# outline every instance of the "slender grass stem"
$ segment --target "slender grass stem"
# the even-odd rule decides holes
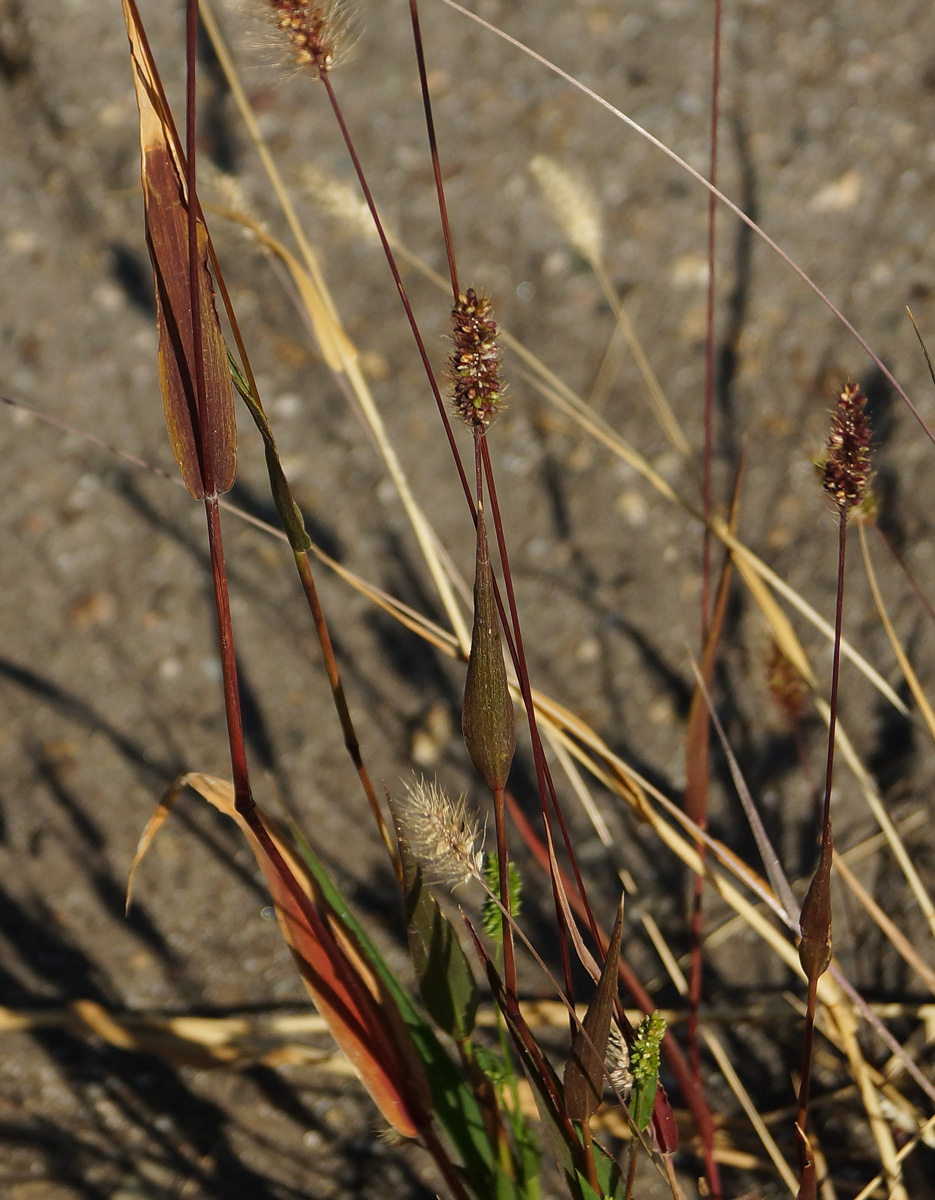
[[[364,762],[357,733],[350,713],[332,642],[318,594],[307,553],[293,552],[296,565],[317,633],[333,699],[341,726],[345,746],[357,772],[366,797],[400,884],[402,883],[402,868],[381,809],[367,768]]]
[[[511,915],[510,862],[504,803],[504,787],[502,783],[493,788],[495,826],[498,860],[499,888],[502,919],[502,936],[504,979],[509,1015],[514,1016],[519,1010],[516,981],[515,956]],[[480,519],[483,513],[484,481],[482,446],[486,440],[483,428],[479,426],[475,428],[475,466],[476,488],[475,503],[478,516],[478,537],[482,536],[485,527]]]
[[[831,807],[840,666],[840,650],[843,615],[844,584],[846,556],[847,506],[843,502],[838,504],[838,560],[831,690],[829,705],[829,727],[824,794],[822,806],[820,861],[810,895],[822,876],[830,877],[833,846]],[[815,1187],[814,1173],[815,1169],[814,1158],[806,1134],[809,1099],[818,980],[825,967],[812,966],[808,971],[808,987],[805,1026],[803,1037],[801,1077],[797,1100],[796,1128],[799,1146],[800,1170],[800,1197],[813,1194]],[[829,906],[826,915],[828,954],[830,959],[831,915]],[[806,936],[803,919],[803,943]]]
[[[460,454],[457,448],[451,423],[420,331],[391,246],[342,111],[328,73],[324,72],[321,77],[365,200],[372,217],[389,267],[409,324],[431,389],[441,418],[464,492],[470,503],[471,490]]]
[[[714,327],[715,308],[716,226],[717,202],[715,195],[709,192],[708,201],[707,258],[708,271],[706,305],[703,479],[703,511],[706,524],[703,536],[701,618],[703,643],[709,619],[711,596],[711,542],[710,521],[712,501],[713,413],[715,382],[715,350]],[[722,0],[714,0],[714,26],[713,30],[709,177],[711,185],[716,188],[717,184],[721,47],[721,12]]]
[[[427,134],[429,143],[440,216],[448,263],[454,302],[456,303],[460,294],[460,289],[447,207],[441,171],[433,113],[426,69],[417,0],[410,0],[410,11]]]

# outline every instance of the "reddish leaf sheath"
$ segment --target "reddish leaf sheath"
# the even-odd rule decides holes
[[[220,495],[232,487],[236,471],[236,432],[231,381],[207,263],[207,235],[202,223],[198,223],[198,269],[200,277],[202,350],[205,393],[200,406],[195,392],[194,345],[188,273],[188,208],[175,162],[165,146],[153,146],[143,151],[143,170],[147,239],[155,277],[159,339],[159,374],[170,443],[187,489],[197,498]]]
[[[197,398],[189,261],[188,208],[184,160],[173,121],[134,1],[123,0],[134,86],[138,103],[147,242],[155,274],[160,381],[171,447],[188,490],[199,500],[229,491],[236,474],[236,433],[232,385],[207,262],[208,235],[200,214],[196,212],[198,292],[200,297],[201,371],[205,387],[200,403]]]

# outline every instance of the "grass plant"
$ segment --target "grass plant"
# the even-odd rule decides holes
[[[935,737],[920,640],[899,633],[913,623],[930,632],[925,589],[887,531],[885,489],[874,495],[874,394],[906,408],[916,444],[935,440],[923,417],[931,405],[898,382],[908,365],[881,350],[761,225],[752,193],[735,202],[723,168],[722,6],[714,6],[706,176],[633,119],[511,35],[450,0],[403,6],[391,25],[402,97],[426,130],[417,209],[419,250],[381,211],[380,176],[360,148],[358,78],[339,69],[354,26],[367,39],[367,14],[309,0],[274,0],[266,8],[308,94],[295,119],[330,129],[322,163],[307,164],[305,197],[284,177],[220,15],[207,0],[187,0],[180,75],[155,58],[136,0],[123,0],[140,129],[146,242],[155,278],[159,386],[178,478],[203,509],[231,780],[191,763],[171,781],[142,835],[130,873],[137,897],[146,894],[152,840],[188,788],[237,825],[268,890],[281,932],[318,1015],[265,1029],[276,1045],[257,1056],[250,1017],[132,1013],[92,996],[36,1013],[24,1006],[0,1009],[0,1029],[92,1036],[113,1047],[206,1066],[306,1064],[353,1073],[433,1191],[462,1198],[780,1195],[921,1200],[934,1162],[935,1088],[924,1030],[931,1026],[935,921],[929,860],[914,853],[924,795],[890,812],[891,781],[859,752],[871,712],[885,713],[916,739]],[[503,300],[521,329],[498,323],[503,271],[461,234],[460,212],[474,204],[494,226],[501,199],[483,193],[445,129],[457,104],[476,108],[466,127],[485,126],[479,64],[503,48],[514,62],[607,120],[608,145],[640,145],[673,160],[672,188],[690,187],[698,243],[682,265],[703,287],[680,332],[694,343],[689,386],[666,376],[666,340],[679,332],[665,307],[657,330],[627,294],[603,206],[585,181],[540,148],[529,148],[527,201],[555,219],[559,315],[577,310],[560,292],[575,289],[605,330],[588,397],[566,379],[569,338],[528,344],[540,318],[522,309],[523,283]],[[322,674],[346,758],[336,806],[356,838],[378,848],[409,952],[405,963],[360,919],[295,790],[260,770],[246,707],[231,531],[237,518],[288,544],[320,657],[307,672]],[[260,294],[287,298],[316,357],[308,385],[346,398],[377,455],[420,566],[406,595],[362,575],[320,546],[321,517],[291,465],[251,342],[257,322],[238,317],[238,295],[261,275]],[[791,272],[798,295],[847,335],[832,364],[872,382],[810,381],[804,411],[808,435],[826,443],[818,478],[788,427],[793,376],[773,381],[752,446],[743,446],[736,396],[746,297],[754,244],[761,270]],[[360,624],[377,617],[454,690],[466,754],[443,745],[432,778],[393,779],[366,704],[368,670],[333,631],[329,596],[361,597]],[[610,585],[573,529],[559,467],[593,476],[596,500],[610,478],[625,481],[616,515],[623,562],[627,539],[654,538],[642,567],[674,543],[673,567],[633,585],[643,614],[696,632],[678,645],[614,606],[631,585]],[[261,215],[207,165],[199,140],[199,45],[207,53],[265,177]],[[331,291],[334,260],[308,230],[329,209],[337,245],[369,270],[392,334],[392,365],[384,371],[362,326]],[[531,518],[513,478],[518,430],[543,446],[554,543],[538,560],[523,541]],[[247,455],[253,484],[264,472],[276,527],[249,511],[237,489],[238,455]],[[465,43],[453,101],[432,59],[440,27]],[[777,535],[771,507],[787,504],[810,535],[798,561]],[[359,514],[360,470],[315,505]],[[737,241],[732,292],[722,301],[719,250],[728,218]],[[861,943],[874,938],[881,972],[899,961],[899,996],[864,969]],[[647,396],[644,416],[613,402],[626,350],[628,393]],[[596,633],[578,639],[559,606],[586,611]],[[329,1033],[338,1051],[313,1051],[295,1036],[312,1028]],[[734,96],[729,109],[743,167],[743,103]],[[882,587],[871,550],[874,520],[888,574]],[[853,590],[875,614],[849,626]],[[624,637],[632,681],[610,671]],[[288,637],[292,658],[305,660],[305,627]],[[857,526],[863,573],[846,566]],[[886,867],[887,891],[876,895],[870,870]],[[721,332],[721,306],[738,328]],[[555,441],[569,462],[551,463]]]

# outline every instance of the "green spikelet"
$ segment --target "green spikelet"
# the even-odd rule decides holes
[[[633,1078],[630,1111],[637,1128],[644,1131],[652,1117],[657,1087],[660,1062],[660,1046],[666,1031],[666,1022],[658,1010],[643,1019],[637,1029],[630,1051],[630,1068]]]
[[[501,910],[488,895],[483,905],[482,924],[484,931],[491,940],[498,944],[502,941],[503,929],[503,919]],[[510,912],[515,919],[519,914],[521,907],[521,877],[515,863],[511,861],[509,867]],[[485,861],[484,876],[486,883],[495,896],[500,897],[499,878],[499,861],[497,855],[489,855]]]

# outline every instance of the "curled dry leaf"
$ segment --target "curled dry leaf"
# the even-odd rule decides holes
[[[186,486],[195,499],[221,495],[232,487],[236,472],[236,430],[232,390],[225,344],[218,317],[208,262],[208,234],[200,215],[196,214],[198,295],[200,303],[201,358],[200,373],[196,362],[189,265],[189,201],[178,138],[133,0],[124,0],[124,14],[130,43],[132,72],[139,110],[146,235],[155,278],[159,340],[159,374],[170,444]],[[199,372],[203,379],[203,393],[195,386]]]

